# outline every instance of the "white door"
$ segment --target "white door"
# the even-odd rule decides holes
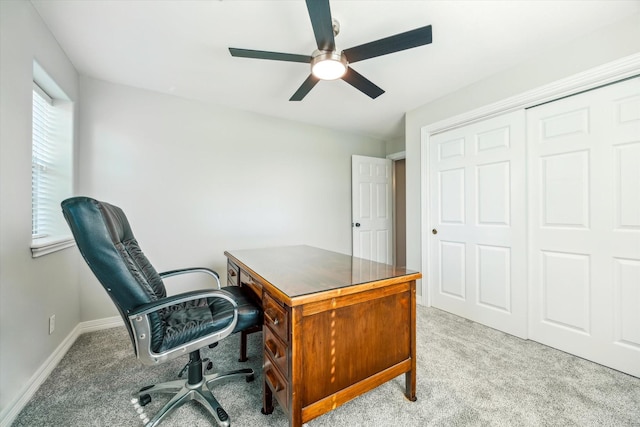
[[[455,314],[520,337],[526,337],[527,321],[525,170],[525,112],[521,110],[433,136],[429,142],[430,222],[433,228],[430,241],[430,267],[428,272],[432,305]]]
[[[640,77],[602,88],[530,109],[527,113],[528,141],[528,166],[530,173],[530,299],[530,338],[545,344],[625,372],[640,377]]]
[[[393,265],[393,256],[392,245],[393,241],[392,230],[392,161],[387,159],[352,155],[352,234],[353,256]]]

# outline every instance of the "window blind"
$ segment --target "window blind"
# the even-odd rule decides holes
[[[57,150],[54,136],[55,132],[53,101],[40,87],[34,84],[33,97],[33,129],[32,152],[32,238],[34,239],[51,236],[53,229],[53,215],[58,213],[53,211],[54,198],[56,186],[56,164]]]
[[[32,226],[31,253],[33,257],[39,257],[71,246],[75,243],[60,209],[61,201],[73,195],[73,179],[74,103],[67,95],[35,60],[33,66],[32,115],[32,192],[31,196],[32,212],[31,218]]]

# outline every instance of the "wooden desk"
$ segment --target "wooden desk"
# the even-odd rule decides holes
[[[420,273],[307,246],[284,247],[224,252],[228,259],[228,283],[250,287],[261,301],[264,311],[263,343],[264,353],[263,378],[263,413],[268,414],[273,411],[273,395],[288,416],[290,426],[297,427],[404,373],[405,377],[405,396],[415,402],[416,376],[416,307],[415,280],[421,278]]]

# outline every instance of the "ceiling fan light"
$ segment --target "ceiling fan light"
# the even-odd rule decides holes
[[[321,52],[313,56],[311,63],[311,71],[314,76],[322,80],[333,80],[341,78],[347,72],[347,62],[345,57],[335,52]]]
[[[345,74],[346,70],[346,66],[342,62],[328,59],[321,61],[317,62],[312,68],[312,74],[318,78],[324,80],[333,80],[337,79],[341,77]]]

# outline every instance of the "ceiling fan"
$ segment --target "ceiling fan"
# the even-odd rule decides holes
[[[228,48],[232,56],[238,57],[306,63],[311,64],[311,73],[288,101],[301,101],[320,80],[329,80],[342,79],[373,99],[381,95],[384,91],[352,68],[350,64],[363,60],[404,50],[432,43],[432,25],[422,27],[337,52],[334,37],[339,33],[339,23],[332,19],[329,0],[306,0],[306,3],[318,48],[310,55],[293,54],[256,50],[233,48]]]

